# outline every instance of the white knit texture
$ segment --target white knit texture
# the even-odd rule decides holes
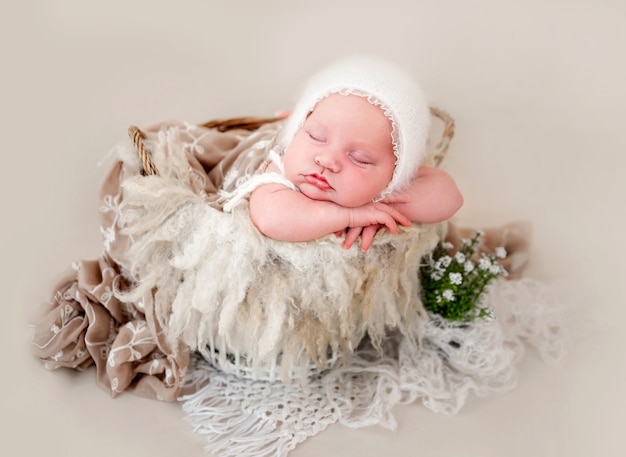
[[[415,171],[424,158],[431,122],[429,106],[419,85],[407,72],[391,63],[375,57],[365,56],[354,56],[336,62],[324,68],[310,78],[286,123],[279,140],[284,148],[288,146],[297,131],[303,124],[307,116],[319,101],[329,95],[339,93],[344,95],[353,94],[367,97],[370,102],[381,107],[392,122],[392,138],[396,160],[396,166],[391,182],[380,196],[384,196],[406,185],[411,179]]]

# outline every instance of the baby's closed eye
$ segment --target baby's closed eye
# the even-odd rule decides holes
[[[357,151],[352,151],[348,153],[348,155],[349,159],[354,163],[359,166],[365,166],[372,165],[373,163],[370,158],[363,154]]]
[[[308,130],[306,132],[310,139],[317,143],[324,143],[326,142],[325,138],[321,133]]]

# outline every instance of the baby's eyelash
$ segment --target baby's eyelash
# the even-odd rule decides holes
[[[318,142],[322,142],[323,140],[319,137],[308,131],[307,130],[307,135],[313,140]]]
[[[361,159],[357,158],[354,154],[350,153],[348,155],[350,159],[351,160],[356,163],[363,166],[367,165],[371,165],[372,163],[366,160]]]

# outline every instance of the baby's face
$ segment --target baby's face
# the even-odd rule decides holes
[[[393,150],[391,133],[392,129],[391,123],[380,108],[368,102],[366,98],[354,95],[333,94],[321,100],[295,135],[285,152],[284,159],[285,174],[300,190],[303,194],[314,200],[330,201],[346,207],[358,207],[377,197],[388,185],[392,177],[396,160]]]

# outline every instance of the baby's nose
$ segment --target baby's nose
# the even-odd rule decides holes
[[[320,154],[316,155],[314,159],[315,163],[320,166],[333,172],[337,172],[340,167],[340,163],[335,154],[328,152],[329,153]]]

